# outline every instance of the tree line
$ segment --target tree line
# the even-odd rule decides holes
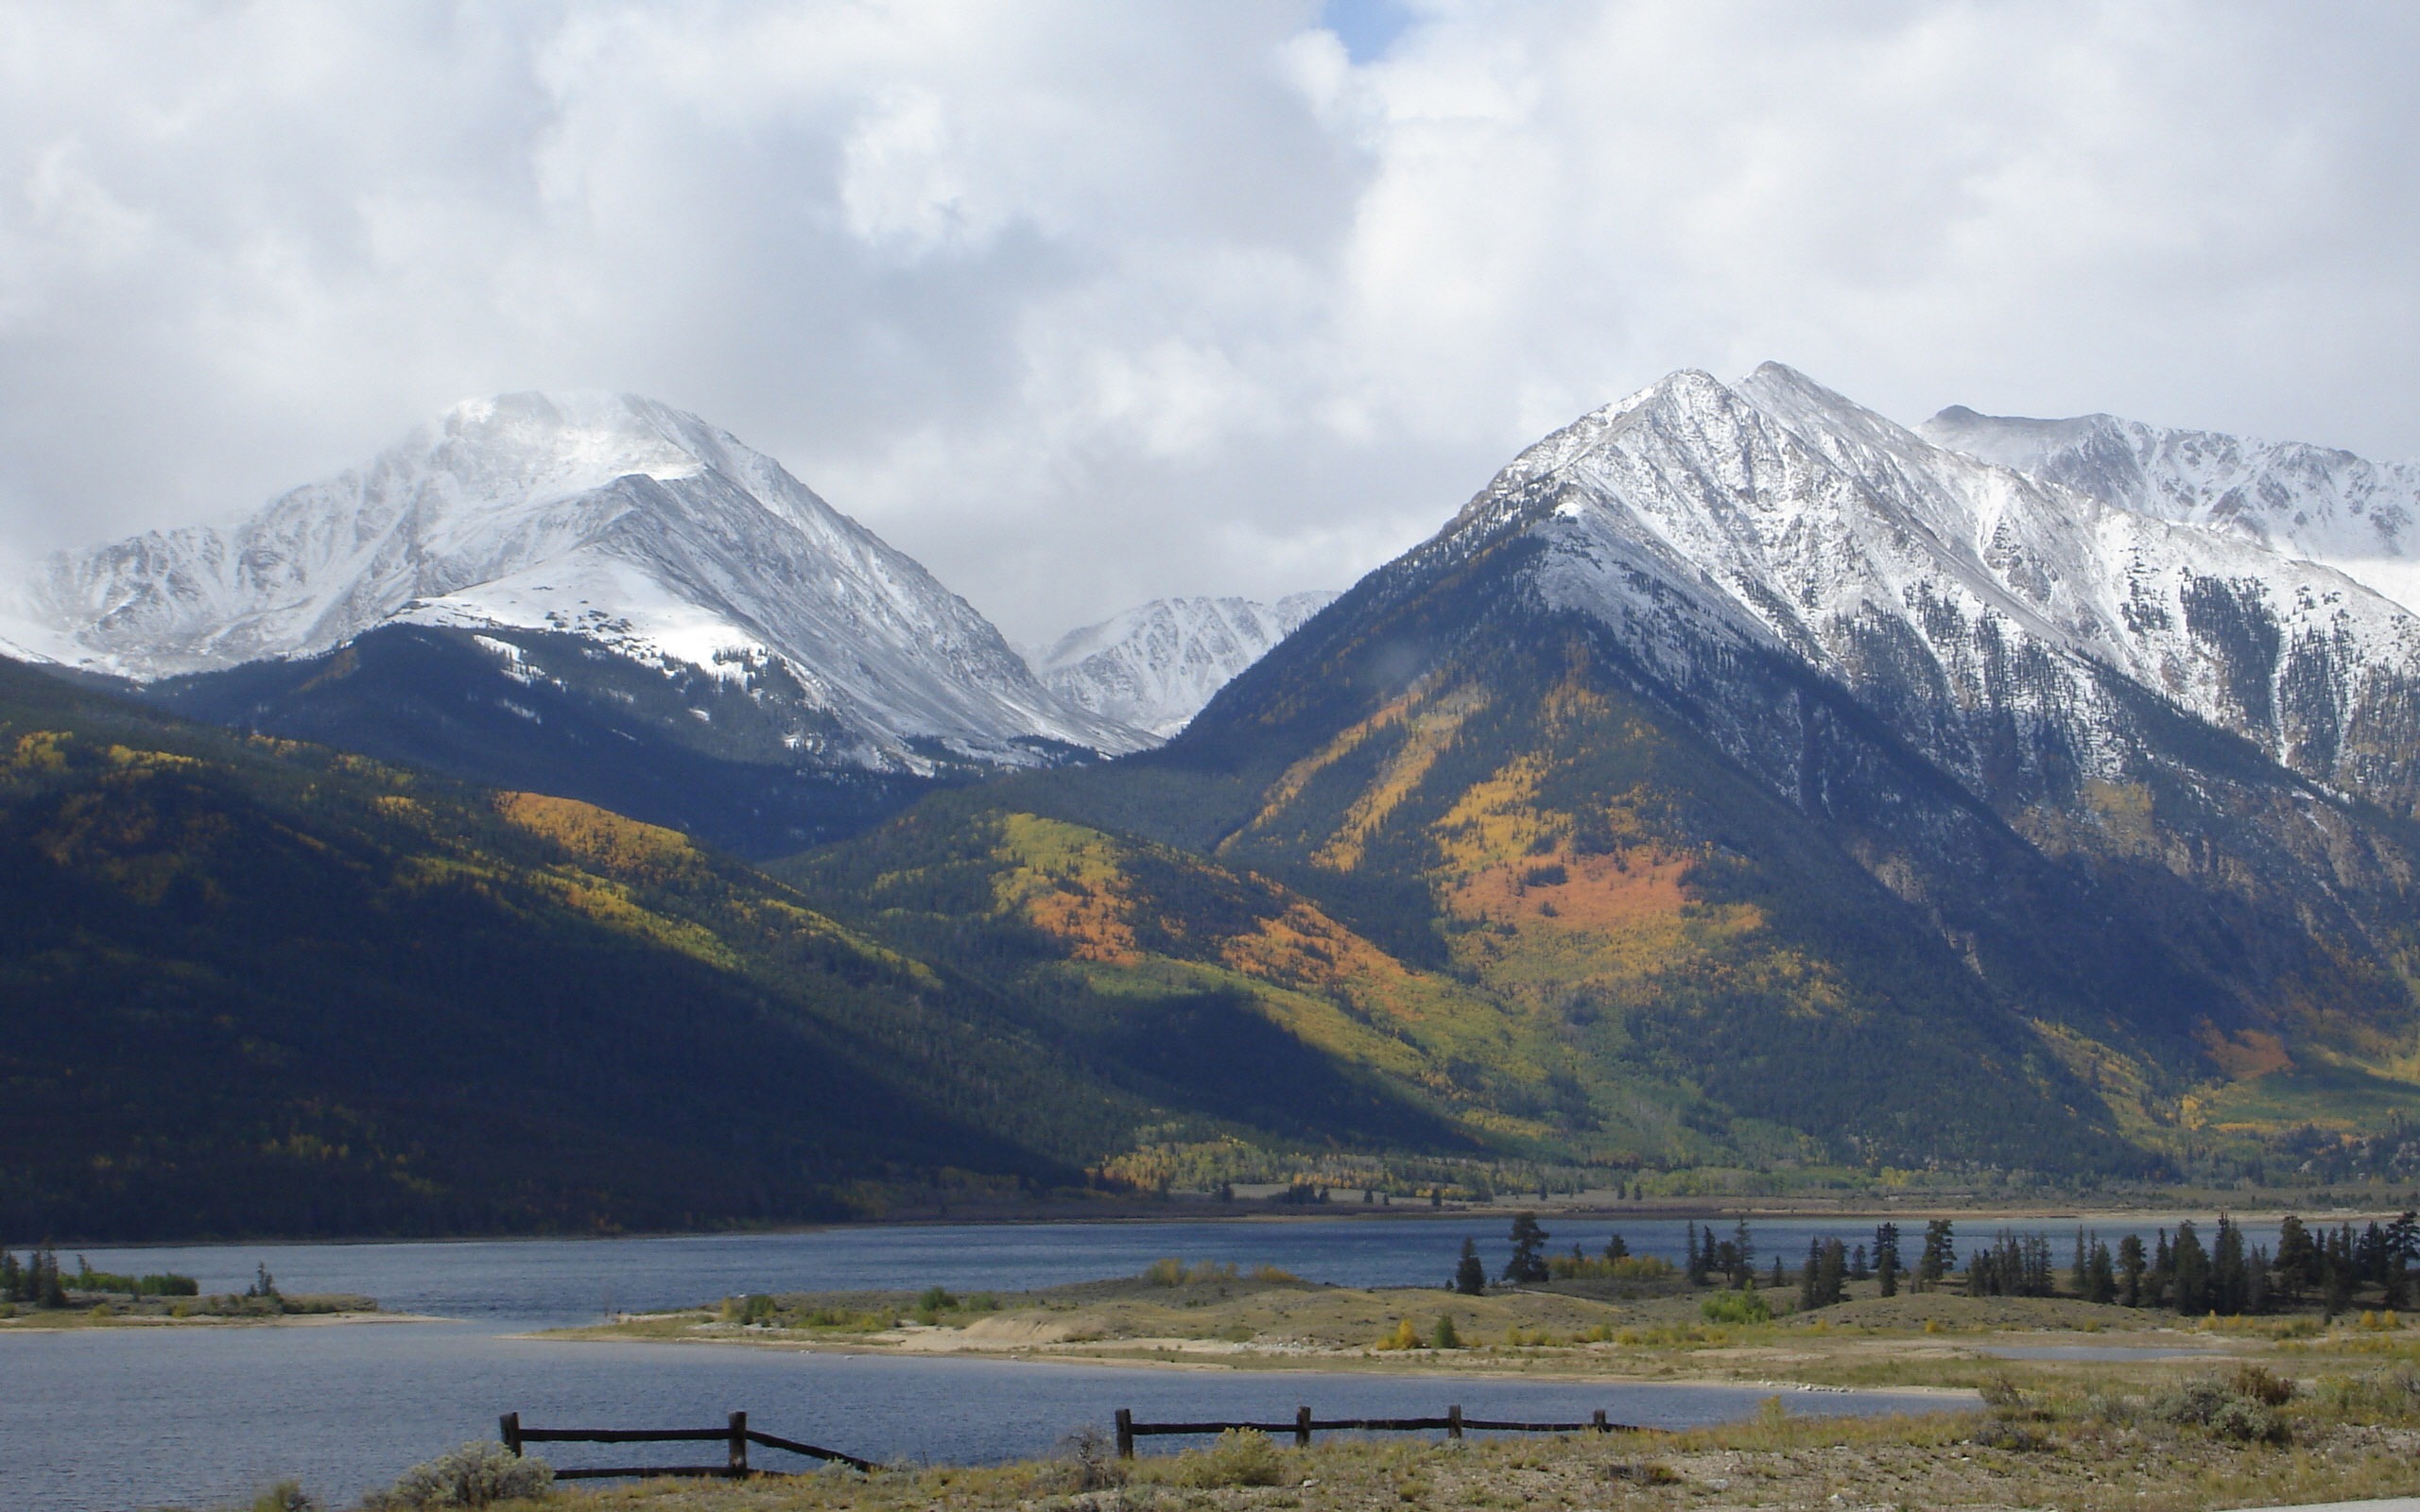
[[[1940,1289],[1956,1282],[1967,1297],[2068,1297],[2094,1303],[2170,1310],[2184,1315],[2260,1314],[2315,1299],[2330,1318],[2350,1309],[2357,1296],[2374,1290],[2382,1308],[2410,1307],[2416,1263],[2420,1263],[2420,1215],[2409,1211],[2389,1222],[2315,1229],[2290,1214],[2282,1220],[2275,1252],[2248,1241],[2242,1227],[2221,1213],[2207,1243],[2191,1219],[2155,1230],[2151,1242],[2130,1231],[2114,1245],[2080,1227],[2064,1274],[2048,1235],[2003,1228],[1967,1253],[1961,1277],[1953,1219],[1928,1219],[1909,1261],[1897,1223],[1878,1224],[1870,1246],[1834,1237],[1812,1239],[1793,1277],[1779,1254],[1760,1279],[1752,1229],[1742,1218],[1726,1237],[1696,1223],[1685,1228],[1685,1262],[1677,1272],[1659,1259],[1633,1256],[1619,1233],[1608,1239],[1602,1257],[1547,1255],[1550,1234],[1526,1211],[1512,1220],[1512,1256],[1498,1279],[1512,1286],[1577,1279],[1662,1280],[1677,1274],[1687,1285],[1746,1291],[1796,1285],[1802,1311],[1839,1304],[1852,1282],[1874,1281],[1879,1297]],[[1483,1293],[1490,1281],[1475,1240],[1465,1238],[1450,1286],[1467,1296]]]

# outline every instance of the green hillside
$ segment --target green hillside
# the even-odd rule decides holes
[[[1067,1181],[1152,1112],[1082,1074],[1035,1035],[904,957],[838,926],[786,888],[662,831],[567,800],[480,793],[327,749],[227,735],[0,664],[0,1232],[100,1238],[677,1227],[847,1214],[866,1183],[944,1179],[974,1190]]]

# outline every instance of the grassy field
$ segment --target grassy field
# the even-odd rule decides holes
[[[2308,1373],[2206,1367],[2135,1390],[2071,1371],[2012,1373],[1988,1381],[1981,1409],[1869,1420],[1788,1417],[1777,1397],[1752,1421],[1689,1433],[1427,1441],[1338,1440],[1297,1451],[1248,1434],[1179,1453],[1119,1462],[1096,1439],[1070,1439],[1054,1457],[992,1469],[902,1468],[868,1476],[839,1471],[737,1484],[662,1481],[556,1491],[542,1501],[561,1512],[1276,1512],[1418,1508],[2056,1508],[2163,1512],[2330,1501],[2420,1492],[2420,1379],[2402,1348],[2389,1361],[2308,1358]]]
[[[1947,1289],[1880,1297],[1873,1281],[1853,1283],[1842,1304],[1797,1314],[1791,1290],[1755,1293],[1781,1315],[1752,1323],[1710,1320],[1707,1293],[1675,1282],[1568,1281],[1472,1297],[1430,1288],[1367,1289],[1313,1284],[1279,1274],[1164,1262],[1144,1276],[1016,1294],[873,1293],[732,1297],[712,1307],[627,1315],[614,1323],[550,1334],[559,1338],[710,1342],[769,1348],[993,1354],[1203,1367],[1405,1370],[1564,1375],[1640,1380],[1769,1381],[1836,1386],[1973,1389],[1996,1373],[2050,1365],[1999,1358],[2002,1349],[2140,1347],[2135,1360],[2096,1364],[2095,1376],[2133,1386],[2209,1361],[2368,1351],[2419,1338],[2392,1314],[2370,1312],[2327,1325],[2314,1314],[2203,1320],[2063,1298],[1968,1297]],[[1442,1324],[1453,1347],[1438,1348]]]

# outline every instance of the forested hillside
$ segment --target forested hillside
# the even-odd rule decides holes
[[[351,755],[199,728],[7,663],[0,680],[0,1229],[18,1234],[162,1238],[218,1233],[435,1232],[693,1226],[850,1214],[859,1184],[948,1178],[974,1190],[1065,1182],[1150,1114],[1144,1104],[1097,1083],[1033,1033],[911,961],[836,925],[788,890],[678,835],[568,800],[478,792]]]

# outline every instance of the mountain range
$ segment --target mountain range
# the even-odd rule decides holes
[[[1288,594],[1270,605],[1237,597],[1186,597],[1157,599],[1100,623],[1073,629],[1030,660],[1046,686],[1070,703],[1163,740],[1182,730],[1219,689],[1339,595],[1328,591]]]
[[[1069,634],[1028,668],[975,612],[760,456],[699,421],[642,402],[518,398],[465,407],[364,472],[289,495],[243,526],[165,534],[48,564],[10,639],[112,681],[87,693],[447,773],[657,820],[763,863],[757,885],[924,982],[916,1011],[1024,1046],[1019,1090],[895,1168],[1182,1185],[1357,1161],[1392,1183],[1470,1183],[1558,1167],[1676,1174],[1720,1163],[1848,1181],[1928,1166],[2105,1178],[2281,1173],[2409,1113],[2420,1022],[2420,620],[2406,604],[2412,469],[2110,420],[2019,421],[1951,409],[1910,430],[1774,364],[1734,383],[1683,370],[1528,447],[1434,536],[1333,599],[1164,601]],[[834,1146],[795,1178],[830,1196],[858,1156]],[[116,793],[98,767],[75,800],[107,816]],[[87,879],[133,874],[123,857],[56,863]]]

